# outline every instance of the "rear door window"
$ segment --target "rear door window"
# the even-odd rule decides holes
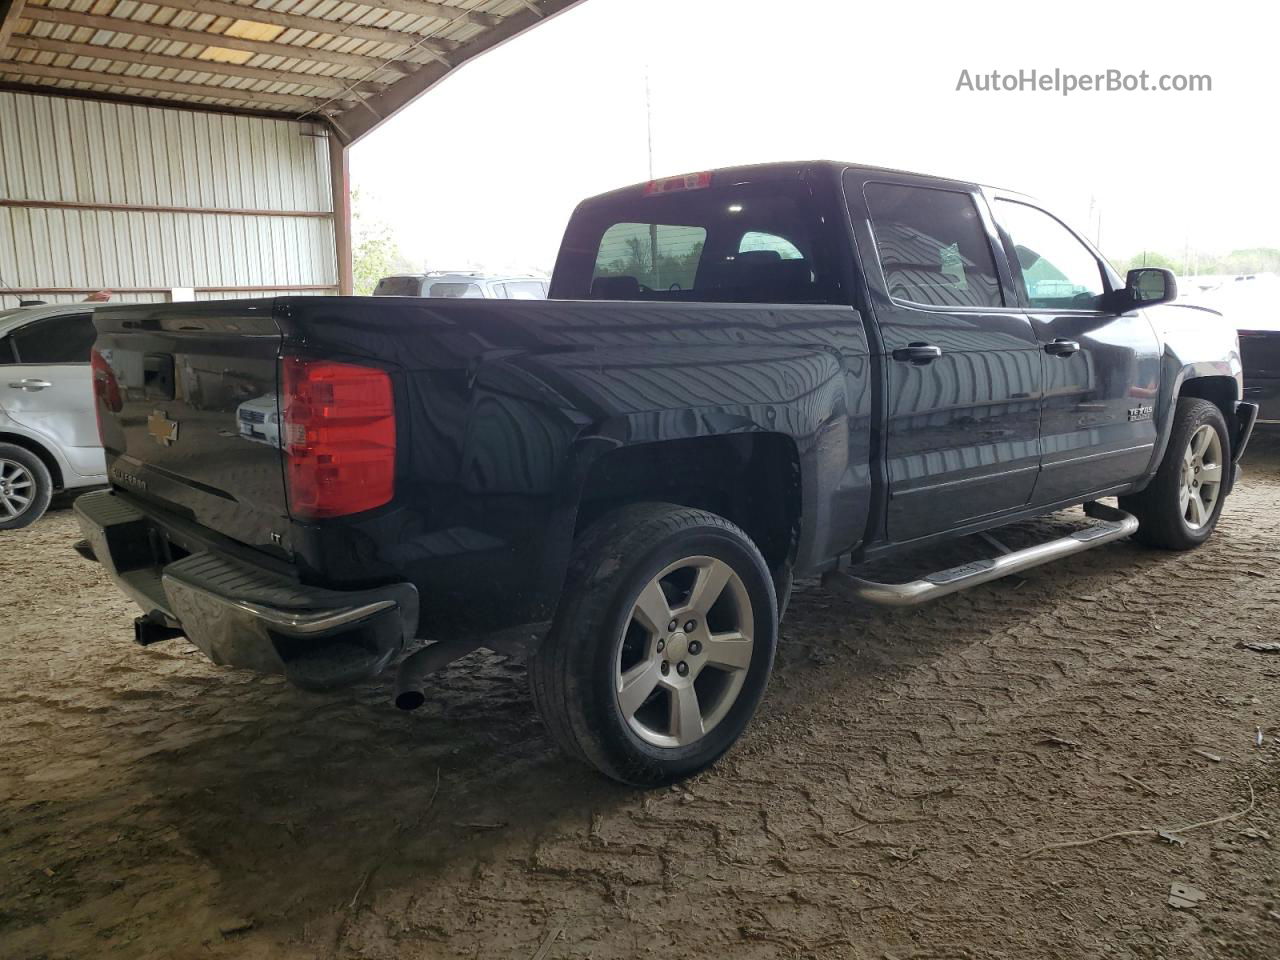
[[[462,282],[440,282],[430,285],[428,296],[435,298],[483,298],[483,293],[477,284]]]
[[[1004,303],[989,237],[972,195],[960,191],[873,182],[865,185],[864,194],[870,211],[878,256],[889,295],[898,301],[942,308],[968,308],[1001,307]]]
[[[90,352],[96,337],[91,314],[85,313],[49,318],[33,322],[11,334],[12,349],[19,364],[48,364],[89,363]]]
[[[544,299],[546,294],[544,284],[540,281],[513,281],[500,285],[503,289],[505,298],[512,299]]]
[[[380,280],[374,291],[374,296],[388,296],[417,297],[421,295],[422,280],[417,277],[390,277]]]

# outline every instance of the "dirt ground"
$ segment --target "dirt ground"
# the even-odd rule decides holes
[[[1242,640],[1280,640],[1280,436],[1258,436],[1216,538],[1199,552],[1167,555],[1121,542],[906,613],[860,607],[803,584],[794,599],[767,699],[746,738],[719,766],[678,788],[644,793],[615,786],[557,754],[533,714],[521,664],[479,653],[443,672],[426,707],[411,715],[394,710],[384,682],[329,697],[300,693],[278,680],[216,669],[181,641],[141,649],[130,643],[133,611],[95,566],[70,552],[78,533],[66,508],[0,543],[0,958],[438,958],[808,957],[823,958],[1280,958],[1280,656],[1242,649]],[[1130,830],[1185,827],[1243,811],[1243,816],[1159,838],[1150,833],[1046,850],[1045,845]],[[1191,885],[1206,899],[1183,910],[1168,905],[1171,884]]]

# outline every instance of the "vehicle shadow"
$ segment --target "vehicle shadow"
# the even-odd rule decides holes
[[[615,785],[558,752],[535,716],[521,661],[479,651],[435,675],[426,706],[411,714],[392,708],[389,684],[369,684],[336,696],[309,695],[274,680],[253,678],[226,684],[221,673],[173,674],[169,684],[199,687],[198,712],[180,715],[156,744],[142,737],[120,743],[126,772],[152,799],[144,819],[180,832],[182,845],[217,875],[209,896],[220,915],[253,917],[259,935],[337,945],[355,913],[372,898],[404,904],[440,886],[465,887],[472,874],[496,862],[518,862],[531,877],[573,869],[540,860],[541,841],[564,831],[590,831],[598,820],[641,809],[653,793]],[[694,781],[693,788],[735,777],[744,752],[756,765],[776,723],[799,728],[813,704],[839,697],[855,704],[893,695],[894,682],[974,638],[1008,632],[1085,580],[1103,588],[1171,563],[1179,556],[1121,543],[1074,557],[1046,573],[999,581],[916,610],[895,611],[860,606],[823,592],[812,582],[799,584],[783,633],[775,674],[755,730],[729,759]],[[1246,464],[1248,483],[1280,480],[1280,438],[1259,436]],[[925,558],[937,568],[966,558],[965,545],[952,545]],[[1223,542],[1205,549],[1230,550],[1230,523]],[[1057,526],[1070,520],[1059,515],[1037,523]]]

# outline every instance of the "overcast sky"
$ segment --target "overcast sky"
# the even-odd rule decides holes
[[[1093,237],[1100,224],[1103,251],[1122,258],[1147,248],[1180,255],[1185,245],[1215,254],[1250,246],[1280,246],[1280,179],[1276,175],[1276,5],[1256,2],[984,2],[855,3],[841,0],[590,0],[461,69],[352,149],[352,177],[366,214],[389,224],[412,262],[439,267],[550,268],[567,218],[579,198],[649,177],[644,80],[649,78],[656,176],[734,164],[787,159],[838,159],[977,180],[1031,193]],[[980,93],[955,90],[961,72],[1031,69],[1210,74],[1214,88],[1208,93]]]

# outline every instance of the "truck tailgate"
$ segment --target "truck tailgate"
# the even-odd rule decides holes
[[[273,300],[141,305],[100,310],[96,316],[95,392],[110,480],[120,489],[248,545],[277,549],[288,532],[287,507],[281,454],[277,386],[281,333],[272,317]]]

